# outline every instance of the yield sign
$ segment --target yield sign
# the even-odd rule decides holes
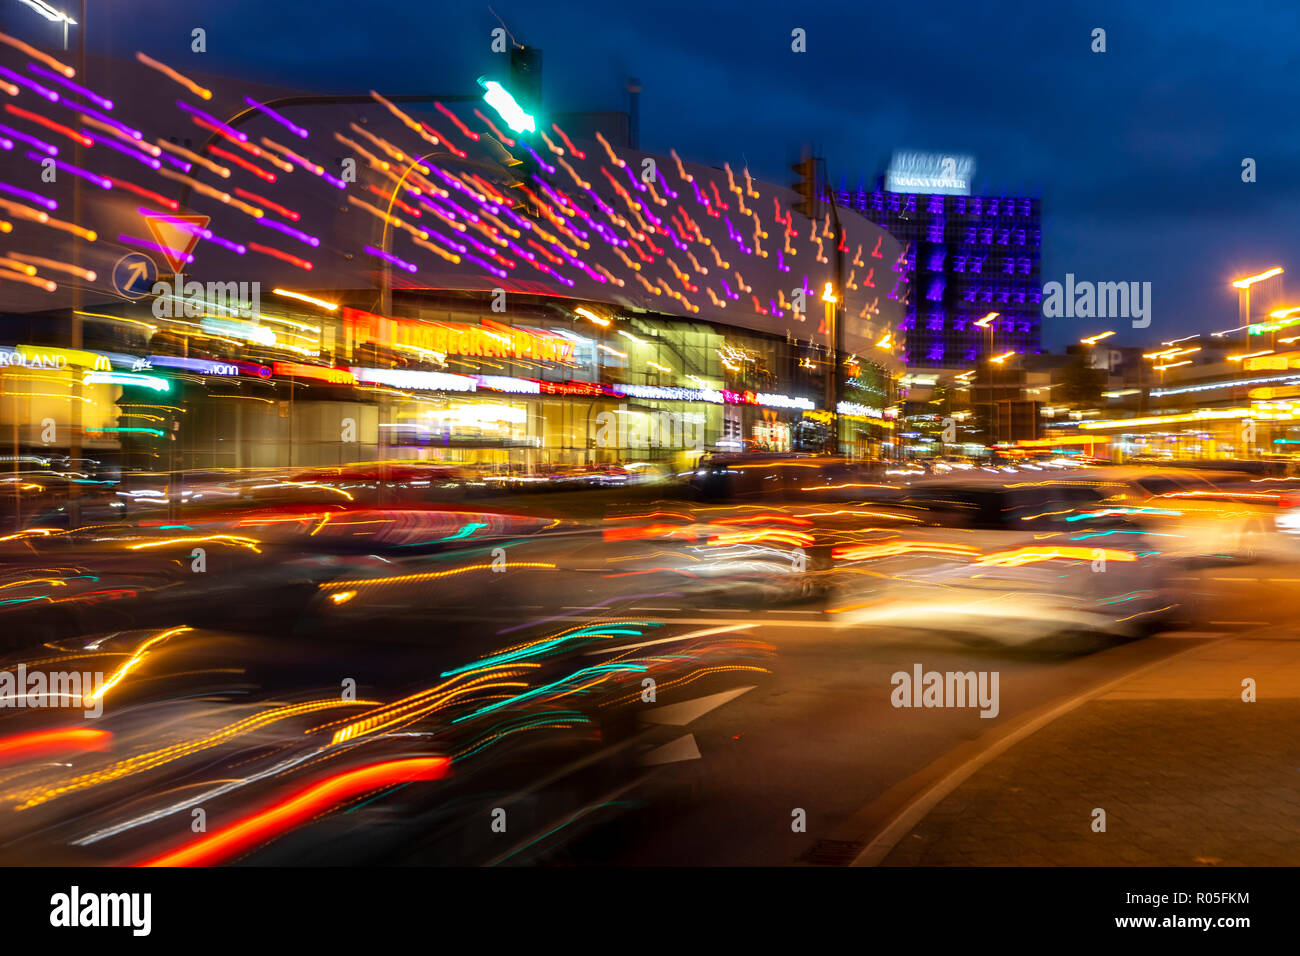
[[[204,230],[210,220],[210,216],[194,215],[172,215],[160,214],[146,214],[144,218],[151,233],[161,248],[161,252],[175,273],[183,272],[185,266],[191,259],[190,254],[200,239],[200,230]]]

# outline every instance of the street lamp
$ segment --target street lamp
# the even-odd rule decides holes
[[[50,22],[63,23],[63,48],[67,50],[68,30],[68,25],[78,25],[78,21],[72,18],[67,14],[51,6],[43,0],[20,0],[26,5]]]
[[[1116,332],[1112,330],[1081,339],[1079,343],[1086,346],[1090,349],[1099,342],[1116,334]],[[1088,363],[1091,368],[1097,368],[1095,355],[1090,352],[1088,357],[1089,361]],[[1110,368],[1109,363],[1107,363],[1106,368],[1109,374]]]
[[[1250,324],[1250,287],[1256,283],[1283,273],[1283,267],[1273,267],[1256,275],[1244,277],[1233,281],[1230,285],[1239,290],[1239,303],[1242,319],[1242,324],[1248,328]]]
[[[985,355],[986,362],[991,362],[994,334],[993,321],[999,316],[999,312],[993,311],[973,323],[974,326],[983,329],[987,332]],[[989,377],[988,392],[990,407],[990,422],[994,422],[996,415],[996,410],[994,394],[993,371],[989,364],[988,373]]]
[[[1094,345],[1100,341],[1116,334],[1116,332],[1112,330],[1081,339],[1079,344]]]

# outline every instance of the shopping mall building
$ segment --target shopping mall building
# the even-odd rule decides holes
[[[0,135],[18,142],[0,182],[6,279],[0,286],[0,441],[17,455],[84,453],[146,470],[303,466],[398,459],[480,463],[514,469],[640,460],[687,466],[701,453],[746,449],[826,451],[861,457],[892,456],[909,279],[906,246],[862,215],[846,208],[812,221],[792,210],[795,194],[729,166],[717,169],[638,151],[604,135],[581,141],[539,116],[536,131],[517,135],[484,102],[400,103],[377,95],[327,103],[224,78],[184,75],[146,57],[138,62],[93,61],[55,101],[25,87],[21,111],[0,117]],[[0,62],[24,78],[31,62],[59,71],[33,52],[2,45]]]

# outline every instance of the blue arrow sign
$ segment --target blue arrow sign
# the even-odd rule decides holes
[[[142,253],[132,252],[121,257],[114,266],[112,278],[114,289],[121,295],[132,300],[142,298],[150,294],[157,279],[158,272],[157,267],[152,258]]]

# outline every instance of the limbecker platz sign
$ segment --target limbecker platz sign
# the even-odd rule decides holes
[[[342,319],[347,340],[353,348],[368,343],[388,348],[402,348],[445,355],[531,359],[537,361],[573,363],[573,343],[561,337],[502,325],[470,325],[392,318],[345,306],[342,312]]]

